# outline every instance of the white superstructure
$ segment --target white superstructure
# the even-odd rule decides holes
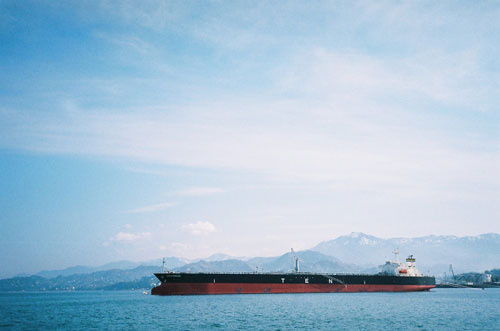
[[[388,261],[383,265],[379,266],[381,273],[389,275],[395,275],[409,277],[423,276],[418,270],[415,263],[416,259],[411,255],[406,258],[406,262],[403,263],[399,262],[397,256],[399,252],[397,250],[394,252],[395,256],[395,261]]]

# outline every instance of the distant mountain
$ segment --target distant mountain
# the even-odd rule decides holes
[[[257,257],[251,258],[245,261],[253,270],[255,270],[259,268],[262,269],[262,266],[276,259],[278,257],[274,256],[272,257]],[[288,267],[293,268],[293,263]]]
[[[209,262],[216,261],[220,261],[236,259],[241,260],[240,258],[225,254],[221,253],[218,253],[211,255],[209,257],[202,259]]]
[[[140,279],[144,277],[151,277],[153,273],[159,271],[158,266],[140,266],[135,268],[126,270],[116,269],[85,274],[76,274],[68,276],[60,276],[53,278],[46,278],[38,276],[18,277],[0,280],[0,292],[9,291],[49,291],[72,290],[98,290],[105,289],[110,286],[122,282],[128,282]]]
[[[52,278],[60,276],[67,276],[75,274],[84,274],[91,273],[97,271],[96,268],[86,266],[82,266],[78,266],[68,267],[68,268],[56,270],[43,270],[34,275],[46,278]]]
[[[41,291],[94,290],[114,290],[152,288],[158,281],[153,274],[162,270],[159,263],[154,266],[140,266],[130,269],[115,269],[103,271],[88,272],[90,268],[80,266],[64,269],[62,272],[71,273],[81,270],[86,271],[82,273],[48,278],[37,275],[26,277],[17,277],[0,280],[0,292],[11,291]],[[294,261],[291,253],[287,253],[277,257],[254,258],[249,261],[244,261],[233,259],[210,261],[204,260],[169,269],[180,272],[254,272],[258,266],[259,271],[289,272],[293,269]],[[360,270],[356,266],[343,263],[336,258],[312,251],[301,251],[296,253],[301,263],[301,270],[313,272],[345,272]],[[62,271],[56,270],[51,273],[46,271],[45,273],[51,275]]]
[[[204,258],[202,258],[194,259],[188,262],[193,263],[203,261],[213,262],[215,261],[234,260],[232,259],[240,260],[244,261],[249,259],[248,257],[238,256],[234,256],[222,253],[216,253]]]
[[[294,259],[291,253],[287,253],[280,256],[274,257],[257,257],[244,261],[233,259],[218,261],[206,261],[204,260],[182,266],[173,270],[183,272],[250,272],[254,271],[267,272],[291,272],[295,265]],[[296,254],[300,262],[300,270],[306,272],[352,272],[362,270],[359,266],[344,263],[334,257],[325,255],[321,253],[313,251],[299,251]]]
[[[166,257],[165,260],[165,267],[170,269],[180,267],[190,262],[186,259],[174,257]],[[159,266],[161,270],[163,259],[161,258],[158,259],[155,259],[144,262],[143,261],[141,265],[152,265]]]
[[[47,270],[39,272],[34,275],[39,276],[46,278],[52,278],[60,276],[68,276],[78,274],[88,274],[96,272],[117,269],[123,269],[123,270],[135,268],[139,266],[149,266],[154,265],[158,266],[158,270],[161,270],[162,263],[162,259],[156,259],[145,262],[136,262],[124,260],[109,263],[99,266],[94,267],[86,266],[75,266],[63,269],[57,270]],[[188,263],[184,260],[176,257],[166,257],[166,266],[170,268],[174,268],[179,267]]]
[[[424,272],[429,271],[433,274],[440,274],[447,271],[451,263],[456,272],[481,271],[497,267],[500,263],[500,235],[492,233],[475,236],[460,237],[452,236],[429,236],[414,238],[398,238],[382,239],[362,233],[355,232],[345,236],[341,236],[335,239],[323,242],[312,248],[312,250],[336,257],[343,261],[360,265],[369,265],[373,266],[382,264],[387,259],[392,258],[391,252],[398,248],[400,252],[400,260],[404,259],[407,255],[412,254],[417,258],[417,267]]]
[[[249,272],[253,271],[249,265],[243,261],[238,260],[234,259],[218,261],[204,261],[204,260],[193,263],[187,264],[181,267],[173,269],[174,271],[183,272]]]
[[[321,253],[309,250],[296,252],[296,256],[299,258],[300,267],[300,271],[307,272],[349,272],[360,271],[360,267],[347,264],[332,256],[328,256]],[[260,271],[269,272],[289,272],[293,270],[295,265],[295,259],[292,253],[289,252],[271,260],[269,260],[261,264],[259,268]]]
[[[50,277],[42,277],[38,275],[23,277],[17,277],[0,280],[0,292],[11,291],[45,291],[114,290],[152,288],[158,281],[153,274],[161,270],[159,262],[154,266],[140,266],[130,269],[114,269],[103,271],[90,272],[91,268],[80,266],[49,272],[43,272]],[[250,272],[255,271],[257,266],[260,271],[290,272],[293,268],[294,260],[290,253],[276,257],[254,258],[249,261],[243,261],[235,259],[229,259],[210,261],[203,260],[168,269],[180,272]],[[314,272],[346,272],[360,269],[355,266],[346,264],[335,258],[318,252],[310,251],[302,251],[296,253],[301,263],[301,270]],[[70,275],[51,277],[53,274],[67,273]],[[172,266],[176,261],[175,259],[170,261]],[[79,271],[84,273],[72,274]],[[216,258],[223,258],[222,255]],[[115,266],[120,264],[112,264]]]
[[[400,252],[400,260],[404,260],[406,255],[413,254],[417,259],[417,265],[421,271],[441,276],[447,271],[451,263],[456,273],[479,272],[492,268],[492,274],[498,273],[500,261],[500,235],[493,233],[466,237],[444,236],[430,236],[415,238],[397,238],[383,239],[357,232],[321,243],[310,250],[296,252],[300,262],[300,270],[304,272],[321,272],[328,273],[354,272],[377,273],[377,266],[392,258],[391,253],[397,247]],[[157,259],[147,262],[119,261],[96,267],[76,266],[60,270],[44,271],[32,276],[11,278],[0,280],[0,291],[46,291],[69,290],[108,290],[150,288],[158,282],[153,273],[161,271],[162,259]],[[189,263],[185,260],[174,257],[166,258],[166,269],[181,272],[291,272],[294,267],[294,257],[290,252],[282,255],[273,257],[235,258],[225,254],[214,254],[206,259]]]

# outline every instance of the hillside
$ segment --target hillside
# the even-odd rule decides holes
[[[249,272],[253,271],[250,266],[246,263],[242,261],[234,259],[228,259],[230,260],[214,261],[206,261],[204,260],[193,263],[187,264],[181,267],[172,269],[175,271],[182,272]]]
[[[160,266],[162,263],[162,259],[156,259],[151,261],[141,262],[136,262],[124,260],[120,261],[113,262],[98,266],[91,267],[89,266],[74,266],[63,269],[55,270],[48,270],[40,271],[34,275],[39,276],[46,278],[52,278],[60,276],[68,276],[78,274],[88,274],[96,272],[117,269],[121,269],[123,270],[136,268],[140,266],[149,266],[156,265]],[[187,263],[185,260],[175,257],[166,257],[165,259],[166,265],[170,266],[171,268],[175,268],[183,265]]]
[[[0,280],[0,292],[11,291],[57,291],[80,290],[101,290],[118,283],[123,282],[129,282],[140,279],[144,277],[150,277],[154,272],[158,272],[159,268],[155,266],[142,266],[132,269],[114,269],[105,271],[101,271],[87,274],[77,274],[66,276],[60,276],[52,278],[47,278],[39,276],[17,277]]]

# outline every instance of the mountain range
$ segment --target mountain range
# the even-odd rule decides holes
[[[300,271],[309,272],[361,272],[363,268],[353,264],[347,264],[334,257],[310,250],[296,252],[295,255],[290,252],[276,257],[258,257],[249,259],[245,261],[232,258],[229,256],[224,256],[222,260],[203,260],[187,264],[183,266],[170,269],[174,271],[185,272],[252,272],[256,271],[261,272],[290,272],[294,268],[295,260],[295,256],[299,259],[300,265]]]
[[[357,232],[331,240],[322,242],[310,249],[338,258],[343,261],[360,265],[371,266],[378,265],[391,258],[391,254],[395,249],[399,250],[401,260],[412,253],[416,258],[418,267],[421,271],[436,274],[440,274],[448,270],[451,263],[456,272],[480,271],[500,266],[500,234],[491,233],[474,236],[459,237],[453,236],[429,236],[413,238],[396,238],[384,239]]]
[[[153,273],[158,271],[159,268],[155,266],[140,266],[132,269],[114,269],[89,273],[77,274],[48,278],[36,275],[24,277],[17,277],[0,280],[0,292],[13,291],[60,291],[83,290],[101,290],[112,289],[115,285],[120,283],[140,280],[145,277],[154,282],[154,278]]]
[[[377,266],[390,259],[395,259],[390,255],[396,248],[400,253],[400,261],[410,254],[417,258],[417,266],[422,272],[440,276],[447,272],[451,263],[456,273],[475,271],[479,272],[500,267],[500,235],[493,233],[465,237],[445,236],[430,236],[414,238],[396,238],[384,239],[357,232],[328,241],[322,242],[308,250],[293,253],[289,252],[276,257],[235,257],[225,254],[214,254],[204,259],[188,260],[176,257],[169,257],[165,259],[168,270],[184,272],[291,272],[294,266],[295,256],[300,260],[300,271],[328,273],[374,273],[378,271]],[[53,290],[104,290],[142,288],[149,288],[157,281],[152,273],[161,271],[162,258],[143,262],[119,261],[95,267],[77,266],[59,270],[46,270],[33,275],[0,280],[0,291]]]
[[[141,266],[155,266],[162,265],[162,259],[154,259],[149,261],[141,262],[136,262],[124,260],[115,262],[108,263],[103,265],[93,267],[87,266],[75,266],[63,269],[53,270],[44,270],[37,273],[34,275],[46,278],[52,278],[60,276],[68,276],[76,274],[88,274],[97,272],[102,271],[118,269],[130,269],[135,268]],[[190,262],[184,259],[173,257],[165,257],[165,263],[172,268],[180,267]]]

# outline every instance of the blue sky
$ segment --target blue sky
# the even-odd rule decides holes
[[[303,249],[343,234],[359,231],[382,237],[408,237],[435,234],[471,235],[500,231],[500,116],[498,105],[500,86],[500,6],[492,2],[319,1],[315,2],[177,1],[0,1],[0,226],[0,276],[82,264],[95,265],[121,259],[146,260],[162,256],[203,257],[217,252],[248,256],[280,254],[290,248]]]

